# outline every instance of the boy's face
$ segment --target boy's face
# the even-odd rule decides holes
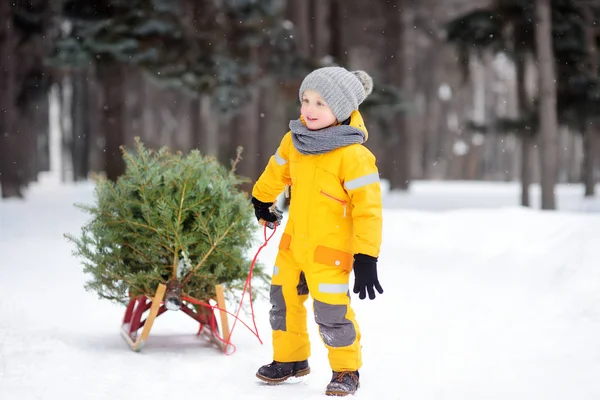
[[[306,123],[307,128],[311,130],[317,130],[334,125],[338,121],[330,108],[317,92],[310,90],[306,90],[302,96],[302,100],[301,113]]]

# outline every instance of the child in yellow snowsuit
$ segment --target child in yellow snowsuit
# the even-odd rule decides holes
[[[327,348],[333,376],[326,390],[327,395],[347,395],[355,392],[358,387],[361,358],[360,331],[350,304],[349,283],[350,272],[354,270],[355,281],[353,290],[361,298],[375,299],[375,290],[384,293],[377,276],[377,265],[382,235],[382,207],[379,175],[374,155],[362,144],[368,139],[368,133],[358,107],[372,91],[372,78],[364,71],[349,71],[340,67],[326,67],[315,70],[305,77],[299,91],[301,107],[299,119],[290,121],[289,129],[255,185],[252,194],[257,219],[267,221],[271,227],[279,222],[280,216],[271,208],[277,197],[289,186],[292,192],[288,221],[281,239],[272,277],[270,293],[270,322],[273,332],[273,362],[260,368],[256,377],[271,384],[309,373],[310,344],[307,329],[307,313],[304,305],[309,293],[313,299],[314,316],[322,339]]]

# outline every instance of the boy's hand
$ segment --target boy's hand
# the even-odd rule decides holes
[[[356,254],[354,257],[354,271],[355,279],[353,293],[359,293],[359,299],[365,299],[367,291],[369,295],[369,299],[373,300],[375,297],[375,288],[381,294],[384,292],[378,280],[377,273],[377,259],[371,256],[363,254]]]
[[[283,217],[283,212],[276,207],[272,207],[274,203],[264,203],[258,200],[254,197],[252,197],[252,203],[255,209],[255,214],[259,223],[268,225],[266,226],[272,229],[280,224]]]

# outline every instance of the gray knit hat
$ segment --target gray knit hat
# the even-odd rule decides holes
[[[312,72],[306,76],[301,85],[299,91],[300,102],[304,91],[311,90],[318,92],[332,110],[338,121],[343,121],[347,119],[353,111],[358,109],[358,107],[367,97],[373,91],[373,81],[370,75],[363,71],[349,71],[341,67],[323,67]]]

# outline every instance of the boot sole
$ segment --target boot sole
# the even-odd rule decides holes
[[[292,378],[305,376],[309,374],[310,372],[310,366],[309,368],[303,369],[296,372],[295,374],[284,377],[283,378],[275,379],[267,377],[258,373],[256,373],[256,377],[261,380],[268,383],[275,384],[284,382],[289,379]]]
[[[332,390],[328,390],[324,393],[328,396],[334,396],[343,397],[349,395],[355,394],[356,392],[357,391],[351,392],[340,391]]]

